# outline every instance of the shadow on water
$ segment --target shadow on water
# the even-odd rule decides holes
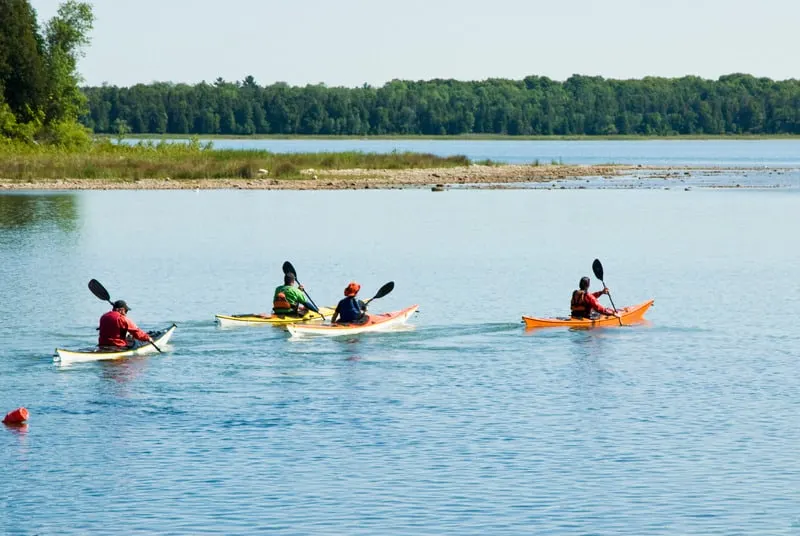
[[[35,226],[43,224],[54,224],[62,231],[71,232],[76,230],[78,218],[77,198],[75,194],[26,194],[11,193],[7,194],[0,194],[0,228],[15,229]]]

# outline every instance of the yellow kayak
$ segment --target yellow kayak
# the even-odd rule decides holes
[[[229,327],[251,325],[263,325],[267,324],[278,325],[284,325],[322,320],[323,316],[312,311],[308,311],[305,315],[301,317],[286,315],[263,315],[255,313],[248,314],[228,315],[215,315],[216,322],[222,327]],[[321,307],[320,311],[325,318],[332,316],[334,309],[326,307]]]
[[[619,310],[621,317],[620,319],[612,316],[601,316],[595,319],[580,319],[569,317],[545,318],[540,318],[524,316],[522,318],[527,328],[558,327],[571,327],[588,328],[606,326],[630,325],[642,322],[644,314],[653,305],[654,300],[650,300],[640,304],[624,308]]]

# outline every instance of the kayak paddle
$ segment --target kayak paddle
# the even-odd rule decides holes
[[[282,267],[284,274],[292,274],[299,285],[301,284],[298,278],[297,279],[297,274],[293,266],[289,261],[285,261]],[[313,300],[304,288],[303,291],[308,299],[311,303],[315,307],[319,310],[319,307],[315,304]],[[321,312],[319,313],[323,320],[325,320],[324,316]]]
[[[607,290],[606,284],[604,282],[604,272],[603,267],[599,259],[595,259],[593,262],[592,267],[594,274],[601,282]],[[614,304],[609,291],[608,295],[615,313],[618,312]],[[618,318],[621,327],[623,325],[621,318]]]
[[[101,300],[106,301],[113,306],[113,302],[111,302],[109,293],[106,289],[100,282],[95,279],[91,279],[88,285],[90,290],[97,298]],[[159,353],[163,353],[161,349],[151,340],[150,342]]]
[[[382,298],[388,294],[392,291],[395,285],[394,281],[390,281],[382,286],[373,297],[366,300],[365,305],[376,299]]]

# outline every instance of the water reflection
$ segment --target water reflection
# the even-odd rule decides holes
[[[30,426],[26,423],[16,423],[6,424],[4,423],[5,428],[18,435],[22,435],[27,434]]]
[[[77,196],[72,193],[50,194],[31,194],[5,193],[0,195],[0,228],[9,229],[15,229],[36,226],[43,224],[53,224],[63,231],[70,232],[76,230],[78,217]]]
[[[124,359],[101,361],[102,371],[102,376],[105,380],[109,380],[118,384],[125,384],[133,380],[142,374],[146,370],[149,356],[135,356]]]

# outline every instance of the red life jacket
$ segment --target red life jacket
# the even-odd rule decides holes
[[[295,310],[290,303],[283,292],[279,292],[275,297],[273,303],[273,310],[277,313],[285,313],[288,311],[293,311]]]
[[[580,290],[575,290],[572,295],[571,302],[571,316],[577,318],[589,318],[592,310],[590,305],[586,302],[586,291]]]

